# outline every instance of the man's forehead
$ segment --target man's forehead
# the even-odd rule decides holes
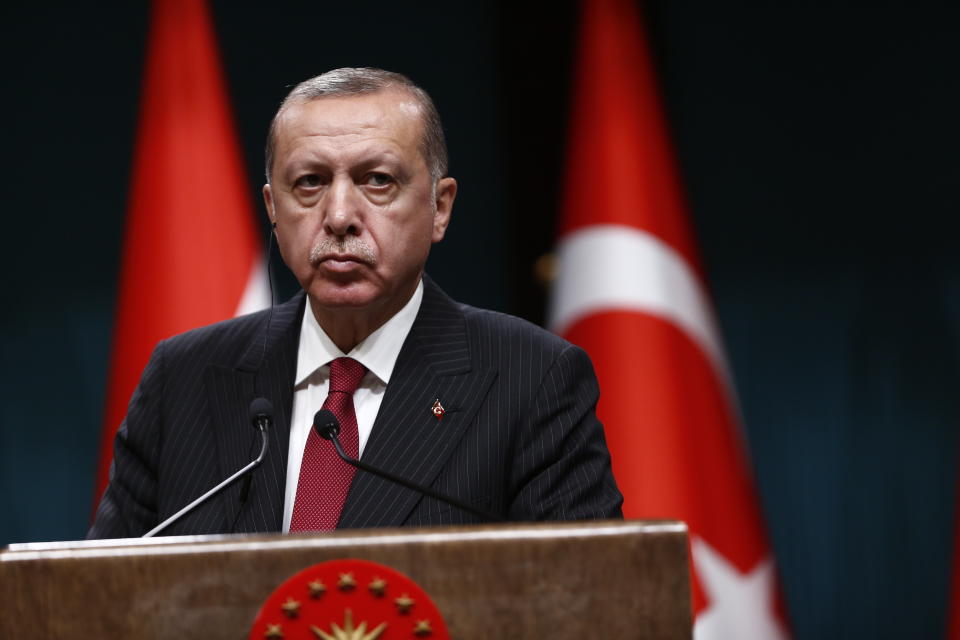
[[[422,122],[422,109],[416,100],[405,91],[387,90],[360,94],[336,95],[299,99],[284,106],[278,118],[278,123],[282,128],[321,127],[343,133],[348,133],[370,127],[404,127],[413,126],[418,132]]]
[[[348,153],[352,161],[368,161],[374,156],[421,164],[424,171],[430,171],[424,152],[425,123],[420,105],[406,92],[386,90],[374,93],[332,96],[297,101],[286,105],[278,116],[274,133],[276,163],[286,166],[296,165],[326,153]],[[341,156],[340,161],[346,161],[349,156]]]

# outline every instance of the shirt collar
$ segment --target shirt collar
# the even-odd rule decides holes
[[[422,279],[408,302],[390,319],[346,354],[341,351],[320,326],[314,315],[312,308],[308,299],[305,305],[299,341],[295,386],[299,386],[318,369],[328,364],[334,359],[346,355],[361,363],[385,385],[388,383],[401,348],[412,326],[420,307],[423,295],[423,284]]]

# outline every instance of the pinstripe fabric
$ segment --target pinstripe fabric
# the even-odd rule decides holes
[[[515,520],[568,519],[619,517],[622,498],[613,480],[602,428],[593,413],[599,392],[589,359],[583,351],[523,320],[454,303],[426,276],[423,303],[399,357],[363,455],[365,461]],[[246,504],[239,505],[240,486],[231,488],[166,531],[167,535],[235,531],[277,531],[281,530],[290,414],[300,320],[305,298],[302,293],[276,308],[266,336],[267,311],[178,335],[158,345],[131,400],[127,417],[117,436],[110,483],[88,537],[138,536],[246,463],[256,454],[259,438],[247,418],[248,403],[259,394],[271,400],[276,414],[266,461],[254,474]],[[364,473],[356,473],[338,528],[465,523],[474,521],[473,516]],[[447,411],[439,421],[430,408],[438,398]]]

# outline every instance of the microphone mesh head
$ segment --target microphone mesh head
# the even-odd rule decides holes
[[[317,411],[314,418],[313,427],[322,438],[330,440],[333,435],[338,435],[340,431],[340,426],[339,421],[335,415],[328,409],[322,409]]]
[[[249,416],[251,421],[256,425],[261,418],[272,418],[273,410],[272,404],[266,398],[258,397],[251,402],[249,409]]]

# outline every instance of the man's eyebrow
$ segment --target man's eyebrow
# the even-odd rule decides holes
[[[365,167],[380,164],[401,165],[402,163],[400,158],[398,155],[390,153],[378,153],[370,156],[363,157],[354,164],[359,167]]]

